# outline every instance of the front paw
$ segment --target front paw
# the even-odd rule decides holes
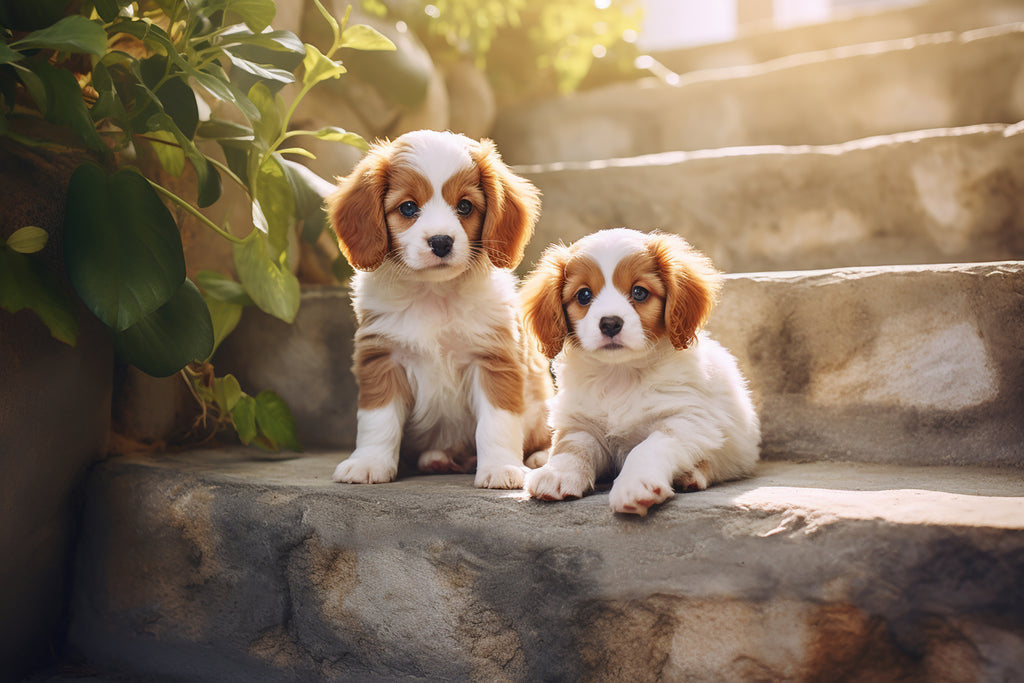
[[[479,463],[474,483],[477,488],[505,489],[517,489],[522,488],[525,474],[528,470],[525,466],[515,465],[504,465],[487,469],[480,468]]]
[[[620,474],[613,484],[610,494],[610,504],[613,512],[635,514],[642,516],[646,515],[651,506],[661,503],[675,494],[669,481],[657,481],[635,477],[624,477]]]
[[[546,465],[528,473],[523,488],[534,498],[550,501],[581,497],[592,488],[593,482],[584,474],[575,470],[556,469],[550,465]]]
[[[333,481],[340,483],[383,483],[392,481],[397,473],[397,463],[385,458],[372,455],[365,455],[357,449],[345,460],[338,464],[333,474]]]

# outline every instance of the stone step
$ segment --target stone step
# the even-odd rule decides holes
[[[600,228],[624,226],[645,230],[657,228],[681,234],[706,253],[724,270],[735,272],[889,264],[983,261],[1024,258],[1024,165],[1024,125],[993,124],[889,135],[826,146],[770,146],[667,153],[623,159],[517,167],[543,192],[543,213],[525,258],[531,263],[549,242],[571,241]]]
[[[804,272],[758,273],[729,276],[709,325],[713,335],[736,354],[749,379],[762,418],[765,459],[838,460],[903,464],[1024,465],[1024,297],[1024,261],[986,264],[854,268]],[[215,360],[218,371],[235,373],[244,388],[274,389],[289,402],[306,447],[350,448],[354,445],[356,388],[350,372],[354,324],[345,287],[306,290],[296,322],[291,326],[249,309],[236,332],[223,344]]]
[[[1024,601],[1019,584],[1024,571],[1024,483],[1018,470],[963,467],[902,467],[840,463],[763,463],[753,478],[676,496],[641,520],[612,515],[606,489],[577,501],[546,503],[524,499],[521,492],[474,489],[470,475],[421,476],[375,486],[334,485],[329,476],[342,453],[327,453],[282,461],[242,449],[114,458],[96,467],[88,482],[70,620],[70,648],[95,668],[129,680],[174,681],[463,680],[514,681],[799,680],[1016,680],[1024,676]]]
[[[858,44],[900,39],[911,36],[952,31],[960,32],[1004,24],[1024,21],[1024,4],[1017,0],[930,0],[891,10],[875,11],[849,11],[828,22],[781,29],[761,27],[742,33],[735,40],[651,53],[661,64],[679,74],[699,70],[757,64],[799,53],[807,53]]]
[[[694,72],[683,75],[678,85],[670,86],[650,79],[613,85],[564,97],[505,108],[499,116],[492,135],[507,162],[519,164],[593,160],[672,151],[769,144],[831,144],[859,138],[906,131],[994,122],[1012,123],[1024,118],[1024,23],[959,33],[947,32],[795,55],[756,65]]]

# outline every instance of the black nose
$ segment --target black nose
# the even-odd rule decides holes
[[[451,236],[443,235],[434,235],[426,239],[428,245],[436,256],[443,257],[450,253],[453,243],[453,239]]]
[[[602,317],[599,322],[599,329],[601,330],[602,334],[610,338],[613,337],[620,332],[623,326],[623,321],[621,317],[615,316],[609,316],[607,317]]]

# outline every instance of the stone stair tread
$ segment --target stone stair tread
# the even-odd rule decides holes
[[[995,123],[887,134],[828,145],[768,145],[665,152],[624,158],[517,166],[543,193],[544,209],[525,258],[532,263],[548,242],[571,241],[600,228],[626,226],[643,230],[659,228],[682,235],[727,271],[787,270],[862,265],[985,261],[1024,257],[1024,212],[1018,199],[1024,190],[1024,175],[1017,160],[1024,154],[1024,123]]]
[[[828,459],[899,464],[996,465],[1024,467],[1024,393],[1024,363],[1020,351],[1024,344],[1024,261],[986,263],[871,267],[729,274],[708,324],[711,335],[733,352],[748,379],[762,420],[762,452],[767,459]],[[291,405],[301,438],[308,447],[350,448],[354,445],[356,386],[349,371],[355,324],[345,287],[306,290],[295,325],[288,325],[254,310],[246,311],[235,334],[227,339],[214,361],[219,373],[233,373],[244,387],[272,388]]]
[[[71,645],[88,663],[111,670],[213,681],[252,676],[277,680],[393,677],[534,680],[713,679],[717,676],[804,678],[845,672],[928,675],[953,665],[970,679],[1023,668],[1024,612],[1016,585],[1024,565],[1024,480],[1018,470],[978,467],[916,467],[847,463],[764,462],[752,478],[674,497],[642,519],[612,515],[606,490],[562,504],[526,500],[521,492],[474,489],[469,475],[413,476],[378,486],[334,484],[329,476],[343,453],[333,450],[286,460],[241,447],[170,454],[121,456],[100,464],[90,477],[71,618]]]
[[[968,4],[958,0],[929,0],[894,8],[852,8],[837,11],[832,19],[824,23],[807,24],[779,29],[770,22],[752,26],[730,41],[654,52],[653,56],[668,68],[680,73],[715,67],[767,62],[774,58],[790,54],[813,52],[833,47],[949,31],[963,31],[1024,20],[1024,7],[1016,0],[976,0]]]
[[[667,85],[651,79],[616,84],[571,95],[504,108],[492,133],[507,162],[518,164],[576,161],[637,155],[677,149],[685,150],[767,144],[829,144],[856,138],[912,130],[970,125],[987,122],[1014,122],[1024,117],[1024,74],[1019,65],[1024,54],[1024,22],[959,32],[951,31],[785,56],[758,64],[690,72],[681,76],[678,85]]]

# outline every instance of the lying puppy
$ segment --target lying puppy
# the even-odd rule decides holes
[[[350,457],[336,466],[334,481],[366,484],[394,480],[401,457],[429,472],[464,472],[476,465],[475,485],[490,488],[520,488],[524,478],[524,448],[530,464],[541,465],[550,443],[544,405],[553,390],[545,359],[522,334],[512,270],[520,261],[540,209],[538,190],[506,168],[490,141],[477,142],[453,133],[418,131],[375,145],[326,202],[342,251],[357,272],[352,281],[352,298],[357,320],[353,370],[359,386],[356,447]]]
[[[579,497],[591,490],[599,476],[618,473],[609,495],[613,511],[645,515],[649,507],[673,495],[674,484],[688,491],[706,489],[711,483],[743,476],[751,471],[759,457],[760,426],[746,384],[732,354],[705,335],[696,336],[712,308],[721,279],[709,261],[677,236],[616,229],[596,232],[568,246],[549,246],[522,288],[525,323],[549,358],[554,358],[557,394],[549,404],[555,439],[549,463],[527,475],[524,488],[534,497],[548,501]]]

